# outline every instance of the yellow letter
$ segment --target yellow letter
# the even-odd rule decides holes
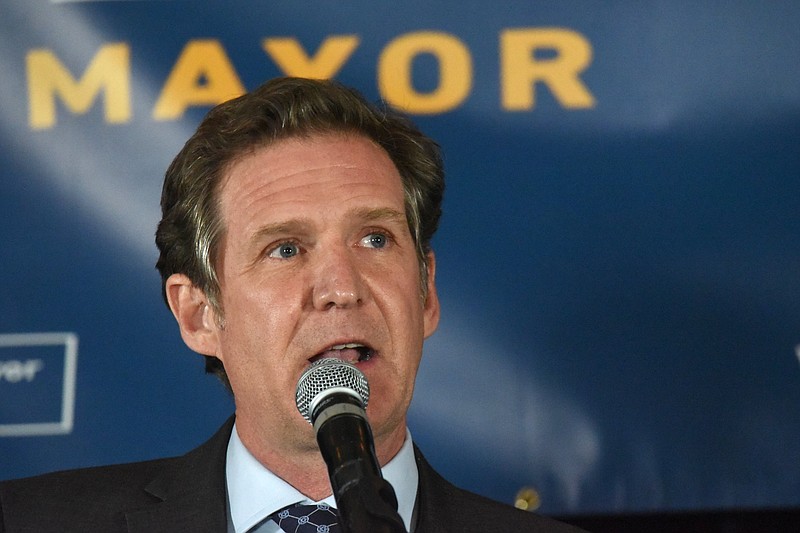
[[[273,59],[287,76],[293,76],[320,79],[328,79],[334,77],[359,44],[359,38],[355,36],[337,36],[327,38],[321,45],[314,57],[309,57],[298,41],[294,38],[268,38],[263,40],[262,47]]]
[[[153,111],[153,118],[157,120],[179,119],[189,106],[212,106],[243,94],[245,90],[235,70],[221,44],[215,40],[195,40],[189,42],[182,52],[168,78]]]
[[[67,109],[76,114],[87,113],[98,93],[104,91],[104,106],[105,120],[110,123],[123,123],[131,118],[130,87],[129,46],[123,43],[104,45],[93,58],[80,81],[76,82],[72,75],[62,64],[52,51],[44,49],[33,50],[28,53],[26,58],[29,105],[29,123],[32,129],[44,129],[53,127],[56,123],[56,112],[55,95],[58,93]]]
[[[592,62],[592,47],[588,40],[579,33],[567,29],[545,28],[543,29],[511,29],[501,32],[501,70],[502,104],[506,110],[527,110],[535,107],[534,85],[537,81],[545,83],[562,106],[568,108],[592,108],[595,103],[594,97],[577,76]],[[535,58],[534,54],[536,50],[555,51],[555,57],[549,59]]]
[[[388,44],[381,54],[378,65],[378,82],[381,95],[387,102],[400,109],[410,113],[431,114],[449,111],[462,103],[470,93],[472,81],[472,60],[468,49],[461,41],[450,35],[438,32],[418,32],[399,37]],[[412,77],[412,64],[415,57],[423,53],[429,53],[435,56],[439,64],[439,81],[436,89],[428,93],[419,93],[414,89]]]

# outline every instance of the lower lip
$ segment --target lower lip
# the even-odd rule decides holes
[[[359,368],[363,370],[363,369],[371,367],[374,363],[378,357],[377,354],[373,354],[369,359],[362,360],[357,362],[356,365]]]

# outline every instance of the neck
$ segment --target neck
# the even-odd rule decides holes
[[[317,446],[312,432],[310,440],[305,439],[298,445],[282,447],[257,436],[265,433],[251,432],[246,424],[240,425],[237,420],[237,432],[243,444],[248,450],[263,466],[288,483],[312,501],[319,501],[331,495],[332,491],[327,467]],[[399,452],[405,440],[406,433],[405,426],[403,425],[383,438],[376,436],[375,445],[377,458],[381,468]]]

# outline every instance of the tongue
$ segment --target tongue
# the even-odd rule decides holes
[[[357,363],[360,357],[360,352],[355,349],[347,348],[349,349],[333,350],[329,350],[322,353],[313,359],[316,360],[327,358],[336,358],[349,363]]]

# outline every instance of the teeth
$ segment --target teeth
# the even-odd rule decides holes
[[[360,343],[346,343],[344,344],[336,345],[331,347],[328,351],[339,351],[349,349],[357,350],[359,352],[359,356],[356,362],[360,362],[367,361],[371,359],[373,355],[373,350]]]
[[[348,344],[343,344],[334,346],[329,349],[333,350],[354,349],[360,348],[364,347],[364,345],[356,343],[346,343]]]

